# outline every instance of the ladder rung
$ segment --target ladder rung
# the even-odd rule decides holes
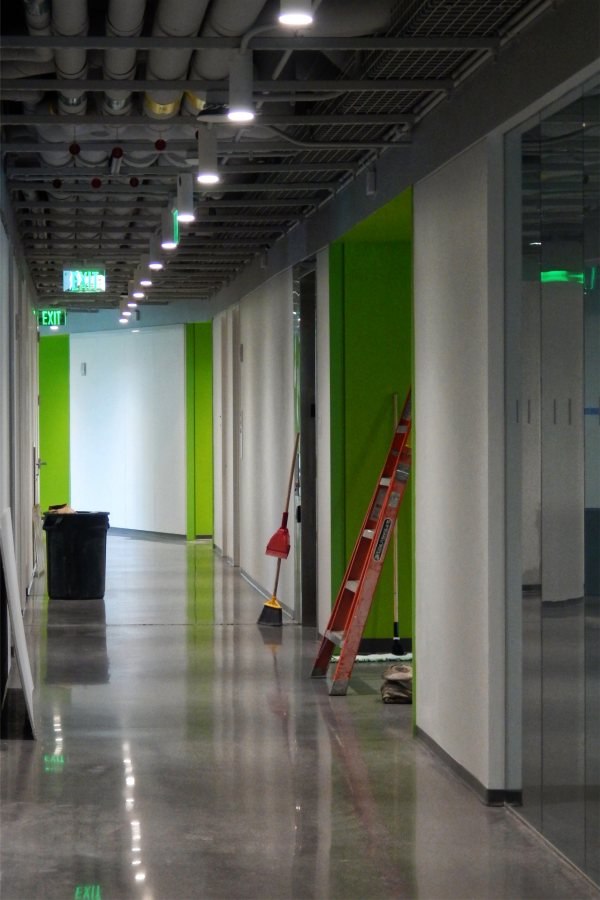
[[[346,589],[352,592],[356,592],[358,585],[358,580],[347,580],[345,586]]]
[[[390,482],[390,478],[388,477],[382,477],[379,482],[380,486],[387,487],[389,486]]]
[[[397,428],[396,433],[398,434],[402,434],[407,432],[408,430],[408,425],[404,424],[400,424]]]
[[[344,637],[344,633],[340,631],[341,632],[337,632],[330,630],[325,630],[325,637],[334,644],[339,646],[343,643]]]
[[[371,540],[373,539],[375,533],[373,529],[365,529],[363,532],[362,537]]]
[[[396,479],[402,482],[407,482],[409,477],[410,471],[410,467],[405,464],[400,464],[396,470]]]

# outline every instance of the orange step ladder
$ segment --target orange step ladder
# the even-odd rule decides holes
[[[325,677],[335,645],[341,649],[329,691],[330,695],[345,695],[369,612],[410,474],[412,457],[408,441],[411,430],[411,395],[409,391],[400,419],[397,425],[387,457],[357,540],[312,670],[312,677]]]

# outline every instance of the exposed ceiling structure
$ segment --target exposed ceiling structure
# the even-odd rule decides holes
[[[79,308],[117,307],[147,264],[150,248],[174,224],[174,210],[181,212],[192,182],[194,191],[194,221],[180,225],[177,248],[162,251],[163,269],[154,272],[143,303],[208,299],[303,219],[334,198],[360,172],[369,171],[381,153],[402,153],[421,121],[553,4],[548,0],[318,0],[312,4],[314,23],[299,29],[278,23],[279,10],[299,4],[274,0],[16,0],[2,11],[2,149],[5,174],[26,258],[40,301],[65,305],[61,271],[70,263],[105,265],[106,293],[74,295],[69,303]],[[213,152],[217,155],[219,183],[198,184],[199,167]],[[231,122],[229,115],[251,102],[254,119]]]

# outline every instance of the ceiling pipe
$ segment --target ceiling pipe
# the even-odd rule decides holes
[[[106,21],[106,32],[108,36],[119,37],[136,37],[140,35],[143,28],[146,0],[109,0]],[[137,50],[129,48],[127,49],[109,49],[105,51],[103,65],[103,77],[110,79],[131,79],[135,78]],[[106,113],[113,115],[121,115],[128,114],[131,109],[131,92],[125,91],[109,90],[104,93],[103,108]]]
[[[265,6],[265,0],[244,0],[244,4],[236,0],[214,0],[200,34],[201,37],[214,37],[233,38],[240,37],[252,27]],[[195,52],[190,69],[190,79],[224,80],[229,77],[231,62],[231,51],[203,49]],[[206,94],[186,92],[184,103],[185,111],[192,113],[199,113],[206,104]]]
[[[204,18],[209,0],[179,0],[175,3],[170,0],[159,0],[153,27],[153,36],[166,37],[187,37],[196,36]],[[147,61],[146,78],[152,80],[177,80],[186,78],[192,53],[190,49],[169,50],[155,49],[149,52]],[[144,112],[153,119],[169,119],[179,112],[182,92],[159,90],[147,91],[144,97]]]
[[[54,0],[52,11],[52,32],[56,35],[67,37],[87,35],[89,24],[87,0]],[[57,78],[77,80],[87,77],[87,51],[80,49],[56,49],[55,55]],[[85,92],[81,90],[67,90],[58,94],[58,105],[60,113],[75,115],[85,112],[87,104],[87,98]]]
[[[126,38],[139,36],[143,29],[146,6],[146,0],[109,0],[106,17],[106,30],[107,36]],[[119,80],[135,78],[138,52],[134,48],[112,49],[105,50],[103,61],[103,78]],[[109,89],[103,94],[102,109],[108,116],[122,116],[131,113],[131,92]],[[117,146],[111,150],[111,174],[118,173],[123,162],[133,165],[139,164],[146,165],[156,161],[156,155],[152,153],[131,154],[125,156],[121,147]],[[127,243],[131,220],[135,213],[135,205],[112,211],[115,223],[120,225],[120,236],[123,243]]]
[[[50,19],[50,0],[22,0],[25,8],[25,19],[28,32],[33,38],[51,36]],[[53,64],[43,71],[54,71],[54,54],[52,48],[18,48],[2,51],[3,62],[32,63],[49,63]]]

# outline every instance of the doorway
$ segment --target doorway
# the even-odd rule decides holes
[[[317,539],[316,450],[316,261],[310,258],[295,267],[293,275],[294,381],[296,430],[300,433],[300,439],[295,488],[295,558],[296,562],[295,579],[296,608],[303,625],[315,627],[317,623]]]

